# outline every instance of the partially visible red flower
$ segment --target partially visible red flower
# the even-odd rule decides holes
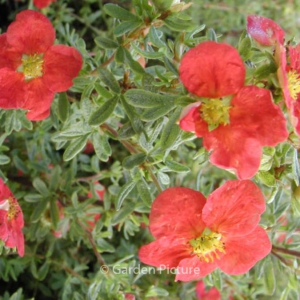
[[[194,132],[199,137],[203,137],[203,145],[208,151],[212,151],[210,158],[211,163],[222,168],[236,170],[239,179],[249,179],[256,173],[259,167],[263,146],[275,146],[286,139],[288,135],[285,118],[279,107],[273,103],[270,91],[254,86],[244,86],[245,74],[245,67],[236,49],[229,45],[208,41],[200,44],[186,53],[182,60],[180,67],[180,77],[187,90],[201,98],[200,102],[188,106],[181,115],[180,126],[182,130]]]
[[[279,69],[278,67],[277,73],[280,85],[281,85],[286,105],[290,113],[291,122],[295,129],[298,135],[300,135],[300,44],[294,46],[289,46],[288,50],[288,60],[287,55],[286,48],[281,45],[276,48],[276,59],[279,64]],[[286,62],[289,61],[289,64]]]
[[[198,281],[196,285],[196,291],[197,299],[202,300],[221,300],[221,295],[219,291],[219,290],[214,287],[212,287],[209,291],[205,291],[205,285],[203,281]]]
[[[49,116],[50,112],[50,107],[54,97],[55,93],[68,90],[73,84],[72,80],[77,76],[82,66],[82,59],[81,55],[75,48],[62,45],[54,45],[55,37],[55,31],[50,21],[42,14],[38,12],[30,10],[25,10],[18,14],[15,21],[10,24],[6,33],[0,35],[0,107],[4,109],[20,109],[28,110],[27,118],[31,120],[41,120]]]
[[[91,141],[89,140],[88,140],[85,147],[83,151],[83,153],[88,154],[94,153],[95,151],[94,147]]]
[[[100,183],[99,181],[96,181],[92,184],[94,184],[94,189],[96,193],[96,194],[99,198],[101,200],[105,199],[104,198],[105,191],[105,187],[101,184]],[[90,199],[91,197],[92,199],[93,195],[92,191],[89,191],[87,195]]]
[[[136,299],[134,295],[129,293],[125,293],[125,299],[128,300],[135,300]]]
[[[101,214],[99,213],[95,214],[87,214],[87,217],[91,217],[93,218],[86,221],[87,225],[87,229],[91,232],[94,228],[95,226],[97,221],[101,218]]]
[[[24,236],[22,232],[22,228],[24,227],[24,220],[22,210],[14,196],[9,189],[4,183],[0,177],[0,238],[4,241],[6,246],[12,248],[16,247],[19,255],[24,257]]]
[[[56,231],[53,231],[53,235],[57,238],[61,238],[63,236],[63,232],[68,232],[70,227],[69,222],[66,223],[65,223],[63,227],[62,223]],[[62,220],[63,220],[65,216],[64,213],[64,208],[62,204],[58,201],[56,201],[56,204],[58,208],[59,212],[59,219]]]
[[[253,39],[254,39],[259,43],[266,46],[275,45],[278,41],[278,43],[283,44],[284,42],[285,31],[275,22],[272,20],[268,18],[263,17],[259,15],[249,15],[247,18],[247,31]]]
[[[50,3],[57,1],[55,0],[34,0],[33,2],[36,7],[40,9],[44,8],[50,5]]]
[[[145,246],[141,247],[139,254],[140,260],[146,264],[169,269],[177,268],[176,280],[187,281],[198,279],[207,275],[217,268],[230,275],[236,275],[245,273],[250,269],[260,260],[271,252],[271,244],[265,230],[258,225],[261,215],[265,209],[265,203],[263,195],[259,188],[250,181],[236,181],[228,181],[221,187],[216,190],[206,199],[200,192],[181,187],[170,188],[162,192],[153,202],[150,214],[149,223],[150,231],[156,240]]]

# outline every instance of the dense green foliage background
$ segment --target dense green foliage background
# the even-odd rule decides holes
[[[69,299],[124,299],[127,292],[139,299],[196,299],[195,282],[183,283],[174,281],[174,275],[163,271],[159,274],[149,267],[149,274],[102,272],[100,266],[107,265],[125,268],[142,266],[137,255],[139,248],[152,240],[146,226],[151,203],[161,189],[171,186],[183,186],[196,189],[207,195],[234,175],[211,165],[199,139],[192,134],[180,131],[176,123],[185,101],[164,109],[153,118],[149,108],[140,103],[134,108],[142,118],[137,118],[130,113],[132,107],[121,97],[102,123],[97,119],[91,122],[92,115],[117,94],[121,95],[133,87],[156,93],[165,92],[172,101],[185,92],[178,78],[177,68],[181,57],[180,45],[192,46],[206,39],[219,39],[241,48],[248,14],[259,14],[273,19],[284,28],[290,40],[300,41],[300,1],[216,1],[194,0],[181,19],[186,35],[174,25],[159,27],[161,44],[156,40],[155,50],[147,59],[147,76],[136,60],[144,54],[133,47],[117,52],[116,48],[127,43],[126,37],[137,47],[143,43],[142,30],[128,37],[130,33],[116,34],[115,28],[120,23],[102,8],[107,3],[117,4],[131,12],[134,3],[138,8],[140,1],[58,0],[43,11],[55,27],[59,43],[75,46],[82,54],[86,63],[68,94],[57,95],[52,107],[52,116],[43,121],[31,123],[22,111],[0,111],[0,174],[7,182],[23,209],[25,220],[26,253],[23,259],[1,245],[0,268],[0,299]],[[275,149],[265,148],[261,172],[253,179],[264,191],[268,206],[261,223],[268,231],[274,245],[299,252],[299,199],[292,202],[292,193],[299,184],[299,167],[296,150],[289,144],[282,144]],[[299,299],[299,255],[275,251],[261,262],[246,275],[233,277],[216,271],[205,278],[206,284],[222,291],[222,299],[228,299],[229,295],[237,299]],[[0,0],[0,24],[3,33],[19,11],[28,8],[28,2]],[[92,231],[87,230],[87,224],[97,212],[102,216]],[[94,181],[99,181],[105,188],[104,201],[100,201]],[[84,150],[89,140],[93,143],[95,150],[89,153]],[[64,206],[64,219],[60,218],[57,201]],[[62,238],[55,238],[53,231],[62,228]],[[278,241],[279,232],[286,233],[282,242]],[[101,66],[102,73],[93,72]],[[146,12],[135,10],[138,16]],[[267,56],[256,64],[267,61]],[[195,29],[195,35],[186,36]],[[163,53],[167,58],[161,56],[153,53]],[[292,236],[292,243],[286,242]],[[263,76],[273,72],[269,70]]]

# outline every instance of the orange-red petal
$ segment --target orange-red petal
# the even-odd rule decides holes
[[[57,1],[55,0],[35,0],[33,1],[35,6],[40,9],[44,8],[50,5],[50,3]]]
[[[277,23],[272,20],[268,18],[263,17],[259,15],[249,15],[247,18],[247,31],[251,36],[255,40],[262,45],[264,45],[268,46],[273,45],[277,42],[281,44],[283,44],[285,34],[283,30]]]
[[[45,53],[44,60],[44,75],[43,77],[46,84],[49,89],[54,92],[60,92],[68,90],[73,84],[73,79],[78,76],[78,74],[82,67],[82,56],[75,48],[67,46],[61,45],[54,45]]]
[[[26,10],[21,12],[16,16],[16,20],[9,25],[7,31],[7,40],[9,45],[13,47],[23,54],[31,55],[37,53],[44,53],[49,47],[53,45],[55,38],[55,31],[50,21],[41,13],[31,10]]]
[[[175,280],[176,281],[189,281],[198,279],[204,277],[213,271],[217,268],[217,264],[216,261],[208,263],[206,262],[201,262],[199,258],[196,256],[191,256],[188,258],[184,258],[186,259],[181,260],[177,268],[177,274]]]
[[[272,97],[270,91],[265,89],[254,86],[244,86],[232,100],[231,105],[232,107],[230,111],[230,127],[245,128],[245,130],[250,131],[261,144],[263,146],[276,146],[277,144],[286,140],[289,134],[286,127],[286,120],[282,112],[278,106],[273,103]]]
[[[140,259],[143,263],[158,267],[169,269],[170,268],[176,268],[181,260],[186,259],[184,258],[190,257],[190,253],[191,249],[189,245],[187,240],[183,238],[175,238],[171,236],[166,235],[147,245],[141,247],[138,254]]]
[[[238,51],[233,47],[227,44],[223,44],[209,41],[200,44],[194,48],[190,49],[184,56],[181,62],[180,69],[180,77],[184,85],[188,91],[200,97],[217,98],[236,93],[244,85],[245,75],[245,67],[242,60],[239,55]]]
[[[240,181],[234,180],[232,181],[228,181],[223,185],[212,193],[208,198],[206,204],[203,209],[203,220],[212,231],[220,233],[224,236],[241,236],[246,235],[253,231],[257,226],[259,222],[261,214],[265,211],[265,202],[263,194],[255,184],[248,180]]]
[[[50,112],[50,107],[52,102],[54,98],[54,93],[48,89],[44,82],[42,78],[36,78],[26,83],[26,90],[25,97],[26,101],[24,102],[23,109],[28,110],[27,117],[30,121],[31,120],[35,121],[44,119],[49,116]]]
[[[157,238],[170,235],[185,238],[188,240],[199,236],[205,228],[205,225],[202,220],[202,210],[206,202],[205,197],[199,192],[188,188],[178,187],[172,187],[174,188],[169,188],[161,193],[159,195],[153,202],[149,219],[150,225],[150,230],[153,236]]]
[[[272,246],[266,231],[259,226],[257,226],[250,234],[238,237],[229,238],[225,241],[226,253],[218,262],[218,267],[224,272],[230,275],[236,275],[243,274],[250,270],[256,263],[270,253]]]
[[[260,142],[255,137],[252,132],[247,131],[242,128],[233,128],[229,125],[225,126],[220,126],[205,136],[204,139],[203,144],[206,149],[212,152],[210,156],[210,162],[218,167],[231,170],[235,170],[239,179],[249,179],[254,176],[257,171],[258,171],[262,154],[262,147]]]

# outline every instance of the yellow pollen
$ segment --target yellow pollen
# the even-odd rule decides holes
[[[199,257],[200,261],[209,262],[213,262],[215,258],[218,259],[220,258],[218,253],[216,252],[218,251],[222,253],[226,253],[225,250],[225,246],[223,242],[222,241],[222,235],[219,233],[213,232],[206,228],[200,237],[190,240],[189,242],[193,249],[193,254],[195,254]]]
[[[297,100],[297,97],[300,92],[300,79],[299,75],[296,71],[292,70],[294,71],[289,71],[287,75],[288,77],[288,87],[290,94],[293,99],[293,100]]]
[[[10,197],[8,199],[9,204],[9,208],[7,214],[8,219],[11,219],[16,218],[16,217],[20,211],[20,209],[17,203],[13,201],[13,199],[14,198]]]
[[[208,125],[210,131],[214,130],[216,128],[220,125],[224,125],[229,124],[229,112],[230,106],[225,104],[222,100],[218,99],[210,99],[206,102],[201,104],[200,109],[200,113],[202,118]]]
[[[43,58],[43,54],[35,54],[33,55],[23,55],[22,60],[22,64],[18,69],[18,71],[22,72],[24,74],[26,82],[36,78],[43,76],[43,65],[44,61]]]

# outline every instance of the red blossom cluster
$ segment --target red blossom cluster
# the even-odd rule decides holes
[[[49,116],[50,112],[50,107],[56,93],[68,90],[73,84],[72,80],[77,76],[82,66],[82,59],[81,55],[75,48],[63,45],[54,45],[55,37],[55,31],[50,21],[42,14],[38,12],[30,10],[24,10],[16,16],[16,20],[9,25],[7,32],[0,35],[0,108],[5,109],[22,109],[27,110],[27,118],[30,120],[41,120]]]

